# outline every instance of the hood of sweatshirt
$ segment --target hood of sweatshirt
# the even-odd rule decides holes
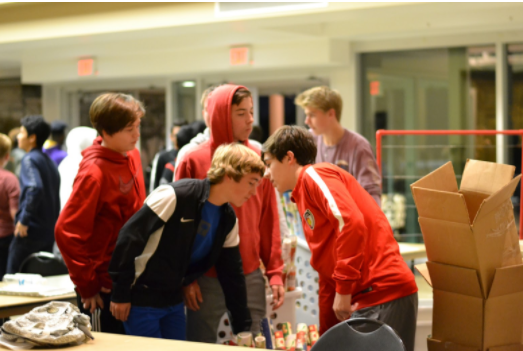
[[[68,134],[65,142],[67,149],[68,155],[76,155],[80,156],[81,152],[94,143],[92,141],[96,138],[97,134],[96,130],[92,128],[88,127],[76,127],[71,130]]]
[[[108,148],[102,146],[102,139],[99,135],[93,142],[91,146],[85,149],[82,153],[83,159],[84,157],[84,162],[87,162],[94,158],[102,158],[110,161],[114,163],[123,164],[128,164],[128,157],[121,154]]]
[[[211,131],[210,135],[211,153],[213,155],[215,151],[220,145],[232,143],[234,141],[232,127],[231,114],[232,106],[231,106],[233,97],[236,91],[241,88],[248,89],[243,86],[237,85],[227,84],[219,87],[212,91],[208,99],[207,109],[210,116]],[[249,146],[248,140],[242,142],[245,146]]]

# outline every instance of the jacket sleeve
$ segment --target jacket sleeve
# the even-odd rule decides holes
[[[111,298],[112,301],[122,303],[131,301],[131,288],[134,283],[136,274],[135,259],[142,254],[152,254],[159,243],[164,225],[174,213],[176,206],[176,195],[172,186],[168,185],[162,185],[150,194],[142,208],[130,218],[120,231],[109,267],[109,273],[113,281],[113,290]],[[147,249],[151,249],[151,253],[146,253]]]
[[[217,273],[225,298],[226,305],[231,314],[230,319],[233,332],[237,334],[243,331],[249,331],[252,323],[250,312],[247,306],[247,295],[245,279],[239,247],[238,222],[234,227],[227,237],[219,257],[215,265]]]
[[[326,217],[335,228],[336,240],[335,246],[336,250],[336,262],[332,277],[336,284],[336,292],[345,295],[358,293],[352,290],[355,282],[361,279],[361,270],[365,251],[367,234],[368,235],[363,215],[356,205],[350,193],[342,182],[334,176],[332,177],[327,176],[321,177],[315,171],[307,174],[306,178],[306,185],[310,198],[307,200],[312,202],[310,207],[320,208],[321,213],[312,215],[317,215]]]
[[[280,224],[278,214],[278,208],[274,188],[268,179],[264,178],[261,185],[263,193],[263,207],[260,219],[260,256],[266,268],[266,272],[270,285],[283,285],[282,277],[283,265],[281,246]]]
[[[34,161],[30,154],[23,158],[20,175],[23,177],[23,183],[25,187],[25,196],[24,207],[19,209],[21,210],[19,220],[24,226],[29,226],[31,219],[38,215],[37,210],[40,203],[43,199],[43,185],[39,170],[34,163]]]
[[[371,195],[381,208],[381,178],[378,166],[370,145],[371,144],[366,143],[364,144],[360,144],[354,154],[358,156],[354,158],[354,176],[363,188]]]
[[[90,250],[92,243],[92,237],[95,218],[98,212],[98,204],[101,190],[101,186],[96,179],[90,176],[86,176],[77,178],[71,195],[67,203],[60,214],[55,229],[55,239],[69,271],[71,279],[76,286],[76,288],[81,297],[86,298],[92,297],[99,292],[101,288],[101,284],[96,273],[96,262],[92,260]]]

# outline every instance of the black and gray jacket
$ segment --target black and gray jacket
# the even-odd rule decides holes
[[[209,180],[183,179],[177,182],[160,186],[148,196],[142,208],[124,225],[119,234],[109,268],[109,273],[113,281],[112,301],[120,303],[129,302],[133,305],[162,308],[178,304],[183,301],[182,286],[187,286],[215,265],[225,297],[227,307],[230,311],[233,330],[236,333],[250,329],[251,321],[250,313],[247,307],[247,295],[239,247],[238,223],[233,209],[228,203],[222,206],[222,215],[217,230],[214,244],[209,255],[189,268],[192,249],[204,204],[209,197],[210,185]]]

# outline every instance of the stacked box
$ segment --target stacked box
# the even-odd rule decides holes
[[[432,335],[428,340],[428,351],[443,350],[480,350],[485,351],[522,350],[523,322],[523,268],[512,204],[510,199],[522,175],[513,178],[516,167],[481,161],[467,160],[459,191],[453,167],[450,162],[410,186],[419,214],[419,221],[426,247],[428,263],[416,267],[433,288],[434,300]]]

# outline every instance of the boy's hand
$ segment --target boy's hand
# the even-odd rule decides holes
[[[198,304],[203,302],[203,300],[200,289],[198,284],[195,280],[194,282],[187,286],[183,287],[184,297],[185,303],[187,307],[188,308],[193,311],[197,311],[200,309]]]
[[[343,321],[349,319],[354,311],[356,311],[358,307],[358,303],[351,305],[351,300],[352,296],[351,294],[343,295],[336,293],[333,305],[333,309],[338,320]]]
[[[19,236],[22,238],[27,236],[28,234],[28,226],[23,225],[20,221],[16,224],[16,225],[14,233],[15,236]]]
[[[273,311],[281,307],[284,301],[285,290],[283,286],[284,285],[272,285],[271,288],[272,288],[273,300],[271,303]]]
[[[95,309],[99,306],[102,310],[104,307],[103,301],[98,292],[97,294],[92,297],[88,298],[81,298],[81,301],[83,304],[84,309],[89,310],[91,314],[94,313]]]
[[[121,303],[111,302],[110,305],[110,310],[113,316],[118,320],[119,320],[123,322],[127,321],[130,312],[131,304],[132,303]]]

